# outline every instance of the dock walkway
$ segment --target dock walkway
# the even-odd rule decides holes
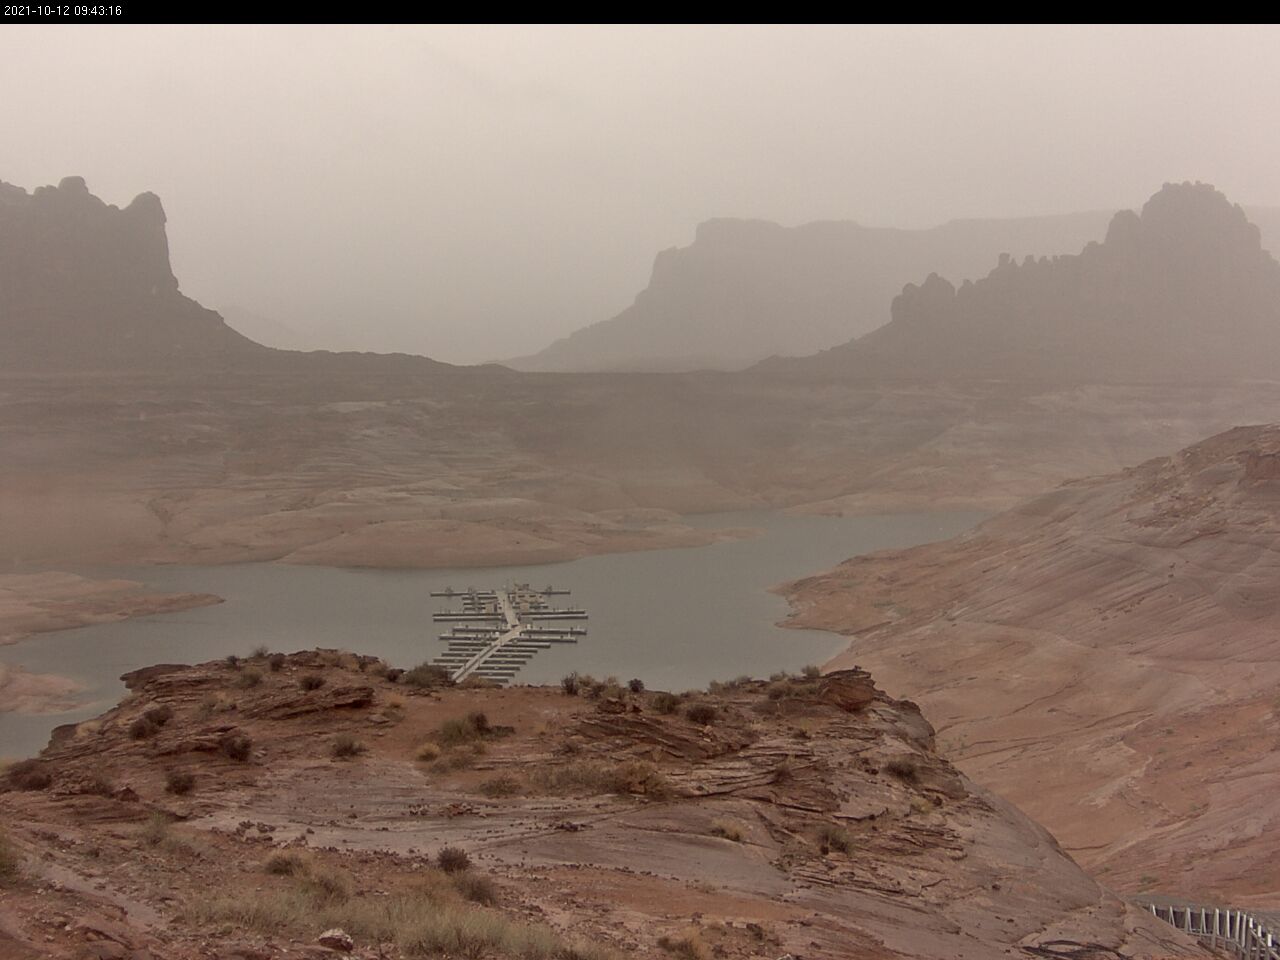
[[[432,593],[432,597],[461,598],[462,609],[441,611],[433,614],[433,621],[453,623],[449,632],[439,638],[448,644],[446,652],[435,659],[435,663],[446,668],[456,683],[473,675],[502,682],[512,679],[522,666],[540,650],[549,649],[552,643],[574,643],[586,634],[586,627],[553,625],[557,621],[588,619],[586,611],[578,608],[552,608],[546,598],[555,595],[568,595],[569,591],[550,587],[535,591],[526,584],[518,584],[513,587],[494,590],[441,591]]]

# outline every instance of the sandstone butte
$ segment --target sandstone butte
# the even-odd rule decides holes
[[[794,607],[791,625],[839,630],[853,639],[831,667],[865,666],[893,693],[918,701],[938,729],[943,753],[975,780],[1006,797],[1047,826],[1092,874],[1127,894],[1153,889],[1202,900],[1265,905],[1280,885],[1280,590],[1280,426],[1241,427],[1119,473],[1064,484],[950,541],[861,557],[784,588]]]
[[[482,689],[436,685],[420,674],[400,675],[376,659],[331,650],[187,666],[158,666],[127,675],[128,697],[98,719],[59,729],[41,757],[8,769],[0,799],[6,834],[0,900],[0,954],[8,960],[197,960],[335,957],[388,958],[407,956],[562,958],[652,957],[819,958],[1195,957],[1208,955],[1171,927],[1117,897],[1081,870],[1042,827],[962,774],[936,753],[932,728],[913,704],[888,698],[861,670],[772,681],[736,681],[678,697],[583,680],[576,696],[555,688]]]

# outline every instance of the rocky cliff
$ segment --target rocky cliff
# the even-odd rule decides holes
[[[1167,184],[1138,211],[1122,211],[1113,217],[1103,242],[1088,244],[1079,254],[1018,260],[1005,255],[985,278],[957,286],[935,273],[920,284],[908,284],[892,303],[890,324],[814,358],[770,363],[766,368],[813,375],[939,379],[966,377],[1084,381],[1212,379],[1234,377],[1274,378],[1280,374],[1280,265],[1264,248],[1261,231],[1240,208],[1207,183]]]
[[[1113,475],[1073,482],[989,520],[970,534],[950,541],[850,560],[831,572],[790,586],[796,625],[838,630],[855,638],[836,664],[867,666],[896,695],[917,698],[938,726],[945,753],[972,777],[1006,795],[1052,829],[1070,851],[1124,891],[1158,890],[1195,897],[1268,902],[1280,888],[1280,564],[1280,426],[1234,429],[1164,458]]]

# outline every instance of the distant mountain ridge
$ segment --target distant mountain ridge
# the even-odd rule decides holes
[[[919,285],[909,283],[892,303],[890,324],[812,358],[768,360],[759,369],[799,374],[935,380],[962,377],[1067,380],[1167,379],[1235,377],[1280,378],[1280,264],[1263,248],[1261,229],[1209,183],[1166,184],[1138,211],[1115,213],[1102,243],[1090,243],[1078,254],[1018,261],[1005,256],[985,278],[957,286],[934,273]]]
[[[764,220],[716,219],[699,224],[692,245],[661,251],[655,259],[650,282],[630,306],[615,317],[581,329],[534,355],[506,362],[522,370],[559,371],[741,369],[774,354],[798,356],[817,352],[881,325],[887,319],[889,303],[905,283],[934,271],[960,276],[980,276],[1003,251],[1066,253],[1103,234],[1109,211],[1003,220],[958,220],[926,230],[867,227],[851,221],[821,221],[790,228]]]
[[[693,244],[658,253],[648,286],[617,316],[580,329],[536,354],[506,361],[508,366],[530,371],[584,371],[742,369],[770,356],[799,357],[830,348],[878,328],[890,319],[890,304],[906,284],[935,273],[959,281],[985,276],[1005,253],[1020,259],[1079,252],[1088,242],[1103,239],[1114,210],[1008,219],[960,219],[923,231],[868,227],[849,221],[823,221],[790,228],[762,220],[713,219],[698,226]],[[1280,249],[1280,208],[1248,208],[1273,249]]]

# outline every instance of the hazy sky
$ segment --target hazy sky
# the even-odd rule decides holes
[[[1280,30],[1264,27],[759,28],[563,27],[10,27],[0,28],[0,178],[29,189],[77,173],[105,200],[122,205],[143,189],[158,192],[167,210],[175,270],[185,291],[215,309],[236,305],[287,324],[314,345],[420,352],[455,362],[502,358],[536,350],[554,338],[624,308],[644,284],[657,250],[689,243],[696,223],[712,216],[762,217],[787,223],[846,218],[877,225],[928,226],[950,219],[1138,206],[1166,180],[1207,179],[1242,204],[1280,204]]]

